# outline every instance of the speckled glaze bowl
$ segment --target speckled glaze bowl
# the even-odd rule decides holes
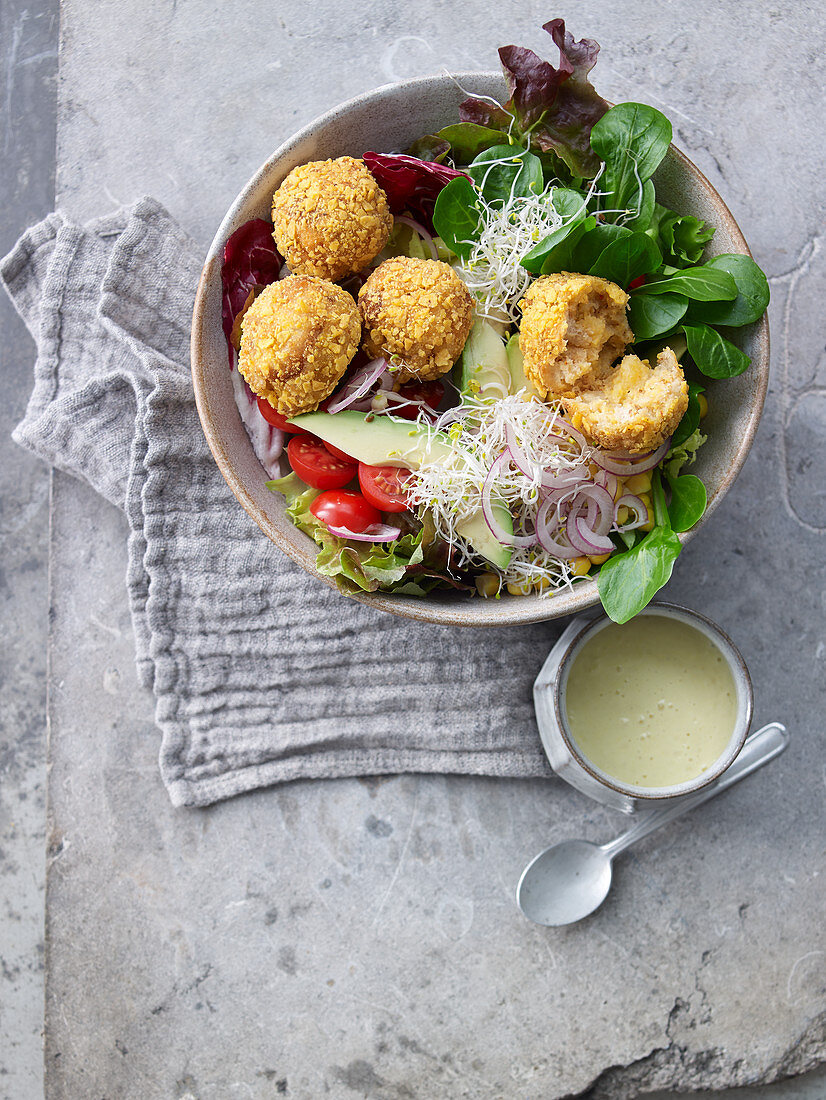
[[[455,77],[434,76],[382,87],[337,107],[282,144],[242,190],[221,223],[207,255],[196,296],[191,337],[192,372],[197,405],[206,438],[222,474],[243,507],[271,540],[317,580],[335,588],[334,580],[318,574],[314,566],[317,550],[313,541],[289,522],[283,497],[265,488],[267,477],[255,456],[235,404],[221,319],[221,260],[226,239],[250,218],[269,218],[272,194],[292,168],[307,161],[347,155],[360,156],[365,150],[399,151],[424,133],[432,132],[458,118],[458,107],[467,92],[507,98],[503,80],[498,73],[461,73]],[[753,361],[741,377],[711,384],[710,410],[702,428],[709,435],[693,468],[708,488],[708,510],[692,531],[680,536],[684,543],[700,530],[732,485],[747,456],[757,428],[768,383],[769,355],[768,322],[764,319],[732,336]],[[379,609],[415,620],[458,626],[502,626],[539,621],[579,613],[599,602],[596,583],[592,578],[552,598],[503,596],[497,601],[436,592],[423,599],[385,594],[359,594],[352,597]],[[750,254],[744,237],[724,202],[702,173],[673,145],[655,178],[658,199],[678,212],[698,215],[717,229],[710,252]]]

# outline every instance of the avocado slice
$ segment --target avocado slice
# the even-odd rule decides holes
[[[507,356],[504,342],[492,324],[483,318],[476,317],[461,356],[459,375],[459,388],[463,394],[483,400],[499,400],[511,392],[511,380]]]
[[[308,413],[290,419],[290,423],[302,428],[343,451],[358,461],[377,466],[389,465],[416,470],[426,455],[439,461],[446,461],[456,450],[446,434],[430,430],[414,422],[385,415],[376,416],[368,422],[364,413],[344,410],[333,415],[322,412]],[[494,566],[505,570],[513,552],[497,540],[480,512],[457,524],[456,531],[481,555]],[[494,504],[497,521],[506,532],[513,533],[512,519],[509,509],[501,504]]]
[[[518,339],[518,333],[510,337],[506,346],[506,350],[511,380],[511,393],[518,393],[524,389],[528,398],[534,397],[541,399],[540,393],[526,375],[524,369],[524,362]]]
[[[491,531],[481,512],[478,512],[456,524],[456,530],[468,543],[491,564],[504,571],[509,565],[512,555],[512,550],[500,542]],[[494,511],[501,527],[510,534],[514,533],[511,513],[504,505],[494,504]]]
[[[379,414],[368,421],[362,412],[344,410],[333,415],[325,412],[308,413],[290,419],[290,423],[302,428],[343,451],[357,461],[376,466],[389,465],[416,470],[427,453],[441,462],[452,455],[454,448],[448,436],[440,432],[429,431],[413,421]]]

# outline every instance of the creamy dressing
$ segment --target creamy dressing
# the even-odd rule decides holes
[[[724,655],[708,636],[684,621],[665,615],[642,615],[623,625],[610,624],[587,640],[574,659],[568,679],[565,704],[570,734],[584,757],[610,777],[637,787],[668,787],[699,777],[720,757],[731,739],[737,715],[737,692],[733,674]]]

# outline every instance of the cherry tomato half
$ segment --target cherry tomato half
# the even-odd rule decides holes
[[[358,492],[339,490],[330,490],[321,493],[310,505],[310,510],[314,516],[329,526],[346,528],[354,532],[362,532],[372,525],[381,522],[381,513]]]
[[[288,444],[287,449],[290,464],[297,475],[307,484],[314,488],[324,490],[341,488],[350,482],[357,474],[357,463],[346,461],[332,455],[320,440],[308,434],[292,436]]]
[[[408,399],[426,402],[432,409],[436,409],[444,396],[444,384],[437,380],[423,382],[414,381],[403,384],[399,391],[400,395]],[[393,404],[386,410],[393,415],[412,420],[417,419],[421,406],[414,404],[397,407]]]
[[[324,445],[331,454],[345,461],[353,463],[358,461],[345,452],[334,446],[325,440]]]
[[[372,466],[359,462],[358,471],[359,484],[362,492],[369,503],[384,512],[395,513],[407,510],[408,506],[405,484],[409,476],[409,471],[391,466]]]
[[[296,435],[301,434],[307,434],[306,429],[290,424],[285,417],[274,408],[267,399],[259,396],[257,399],[258,408],[261,414],[269,424],[285,432]]]

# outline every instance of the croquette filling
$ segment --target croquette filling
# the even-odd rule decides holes
[[[617,328],[622,324],[623,318],[618,308],[602,294],[586,296],[571,304],[567,310],[565,348],[555,361],[560,364],[569,361],[589,371],[607,366],[622,352],[624,346],[617,336]],[[580,375],[586,370],[579,370]]]
[[[593,380],[589,386],[563,398],[563,402],[575,425],[600,446],[625,450],[631,453],[641,453],[657,448],[675,428],[687,407],[687,387],[673,352],[667,347],[661,352],[656,367],[634,355],[626,355],[621,362]]]

